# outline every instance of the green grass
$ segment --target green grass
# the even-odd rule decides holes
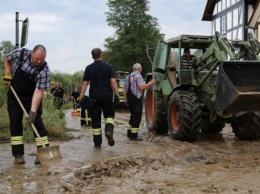
[[[73,138],[69,133],[67,133],[69,130],[65,128],[65,121],[64,108],[57,110],[53,105],[51,99],[45,98],[44,97],[43,104],[43,113],[42,117],[49,139],[53,139],[64,140],[68,139]],[[0,143],[5,142],[9,142],[10,140],[9,123],[9,118],[6,103],[4,103],[4,105],[0,107],[1,114],[0,121]],[[34,142],[34,138],[33,131],[29,125],[28,124],[25,118],[24,119],[23,124],[24,128],[24,132],[23,134],[25,143],[26,142]]]

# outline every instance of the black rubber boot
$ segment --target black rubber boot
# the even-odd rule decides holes
[[[115,142],[113,137],[113,133],[114,125],[110,123],[107,123],[105,126],[105,135],[108,140],[108,145],[110,146],[114,146]]]
[[[87,126],[86,121],[84,120],[79,121],[81,122],[81,126]]]
[[[127,131],[127,137],[130,138],[131,138],[131,130],[129,128]]]
[[[14,164],[25,164],[25,159],[24,161],[23,155],[17,155],[14,160]]]
[[[93,140],[95,149],[96,148],[101,148],[102,140],[102,135],[93,135]]]
[[[130,136],[130,140],[137,141],[142,141],[143,139],[137,135],[139,134],[137,133],[131,133]]]

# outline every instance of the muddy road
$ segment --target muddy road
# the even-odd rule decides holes
[[[126,194],[131,193],[145,193],[149,194],[158,193],[260,193],[260,141],[238,141],[233,134],[230,126],[226,126],[222,133],[214,135],[201,135],[197,141],[192,143],[174,141],[167,135],[162,136],[156,135],[152,142],[145,141],[139,142],[129,141],[126,136],[126,132],[128,124],[129,113],[124,110],[117,110],[116,113],[115,147],[109,147],[105,137],[103,139],[102,149],[94,149],[90,127],[81,127],[79,117],[72,117],[69,111],[65,114],[68,127],[74,129],[71,133],[79,138],[70,141],[62,142],[59,141],[51,142],[51,145],[60,145],[60,150],[63,157],[62,161],[53,164],[41,165],[34,165],[35,154],[35,144],[25,144],[25,165],[14,165],[10,150],[10,144],[0,144],[0,150],[1,154],[0,161],[0,193],[40,193],[91,193],[95,194],[102,193],[122,193]],[[141,126],[141,132],[145,138],[147,134],[145,123],[143,118]]]

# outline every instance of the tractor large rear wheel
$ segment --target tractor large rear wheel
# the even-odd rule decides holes
[[[170,97],[170,99],[168,109],[168,122],[170,133],[173,139],[184,141],[194,141],[198,138],[201,126],[202,118],[202,111],[200,105],[200,103],[195,93],[186,91],[174,91]]]
[[[153,91],[153,87],[149,87],[146,92],[145,109],[146,123],[149,131],[156,130],[156,133],[162,134],[166,134],[168,133],[167,116],[164,112],[163,107],[163,96],[161,92],[157,91]]]
[[[260,117],[253,112],[249,112],[249,113],[242,115],[234,119],[234,120],[231,124],[233,131],[236,137],[240,140],[254,140],[259,138],[260,136]]]

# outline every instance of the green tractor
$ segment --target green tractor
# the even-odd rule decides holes
[[[154,77],[157,83],[146,91],[145,104],[145,113],[148,130],[154,130],[158,133],[166,134],[168,131],[173,139],[184,141],[195,141],[198,137],[200,132],[207,133],[218,133],[222,131],[226,123],[230,123],[236,137],[241,140],[252,140],[260,137],[260,78],[259,74],[260,70],[260,59],[258,55],[260,51],[260,43],[249,33],[249,41],[230,40],[216,32],[215,36],[182,35],[171,39],[165,42],[159,42],[153,64],[153,72],[147,74],[146,80],[148,81]],[[189,70],[183,68],[182,56],[183,50],[188,47],[197,60],[193,61]]]

